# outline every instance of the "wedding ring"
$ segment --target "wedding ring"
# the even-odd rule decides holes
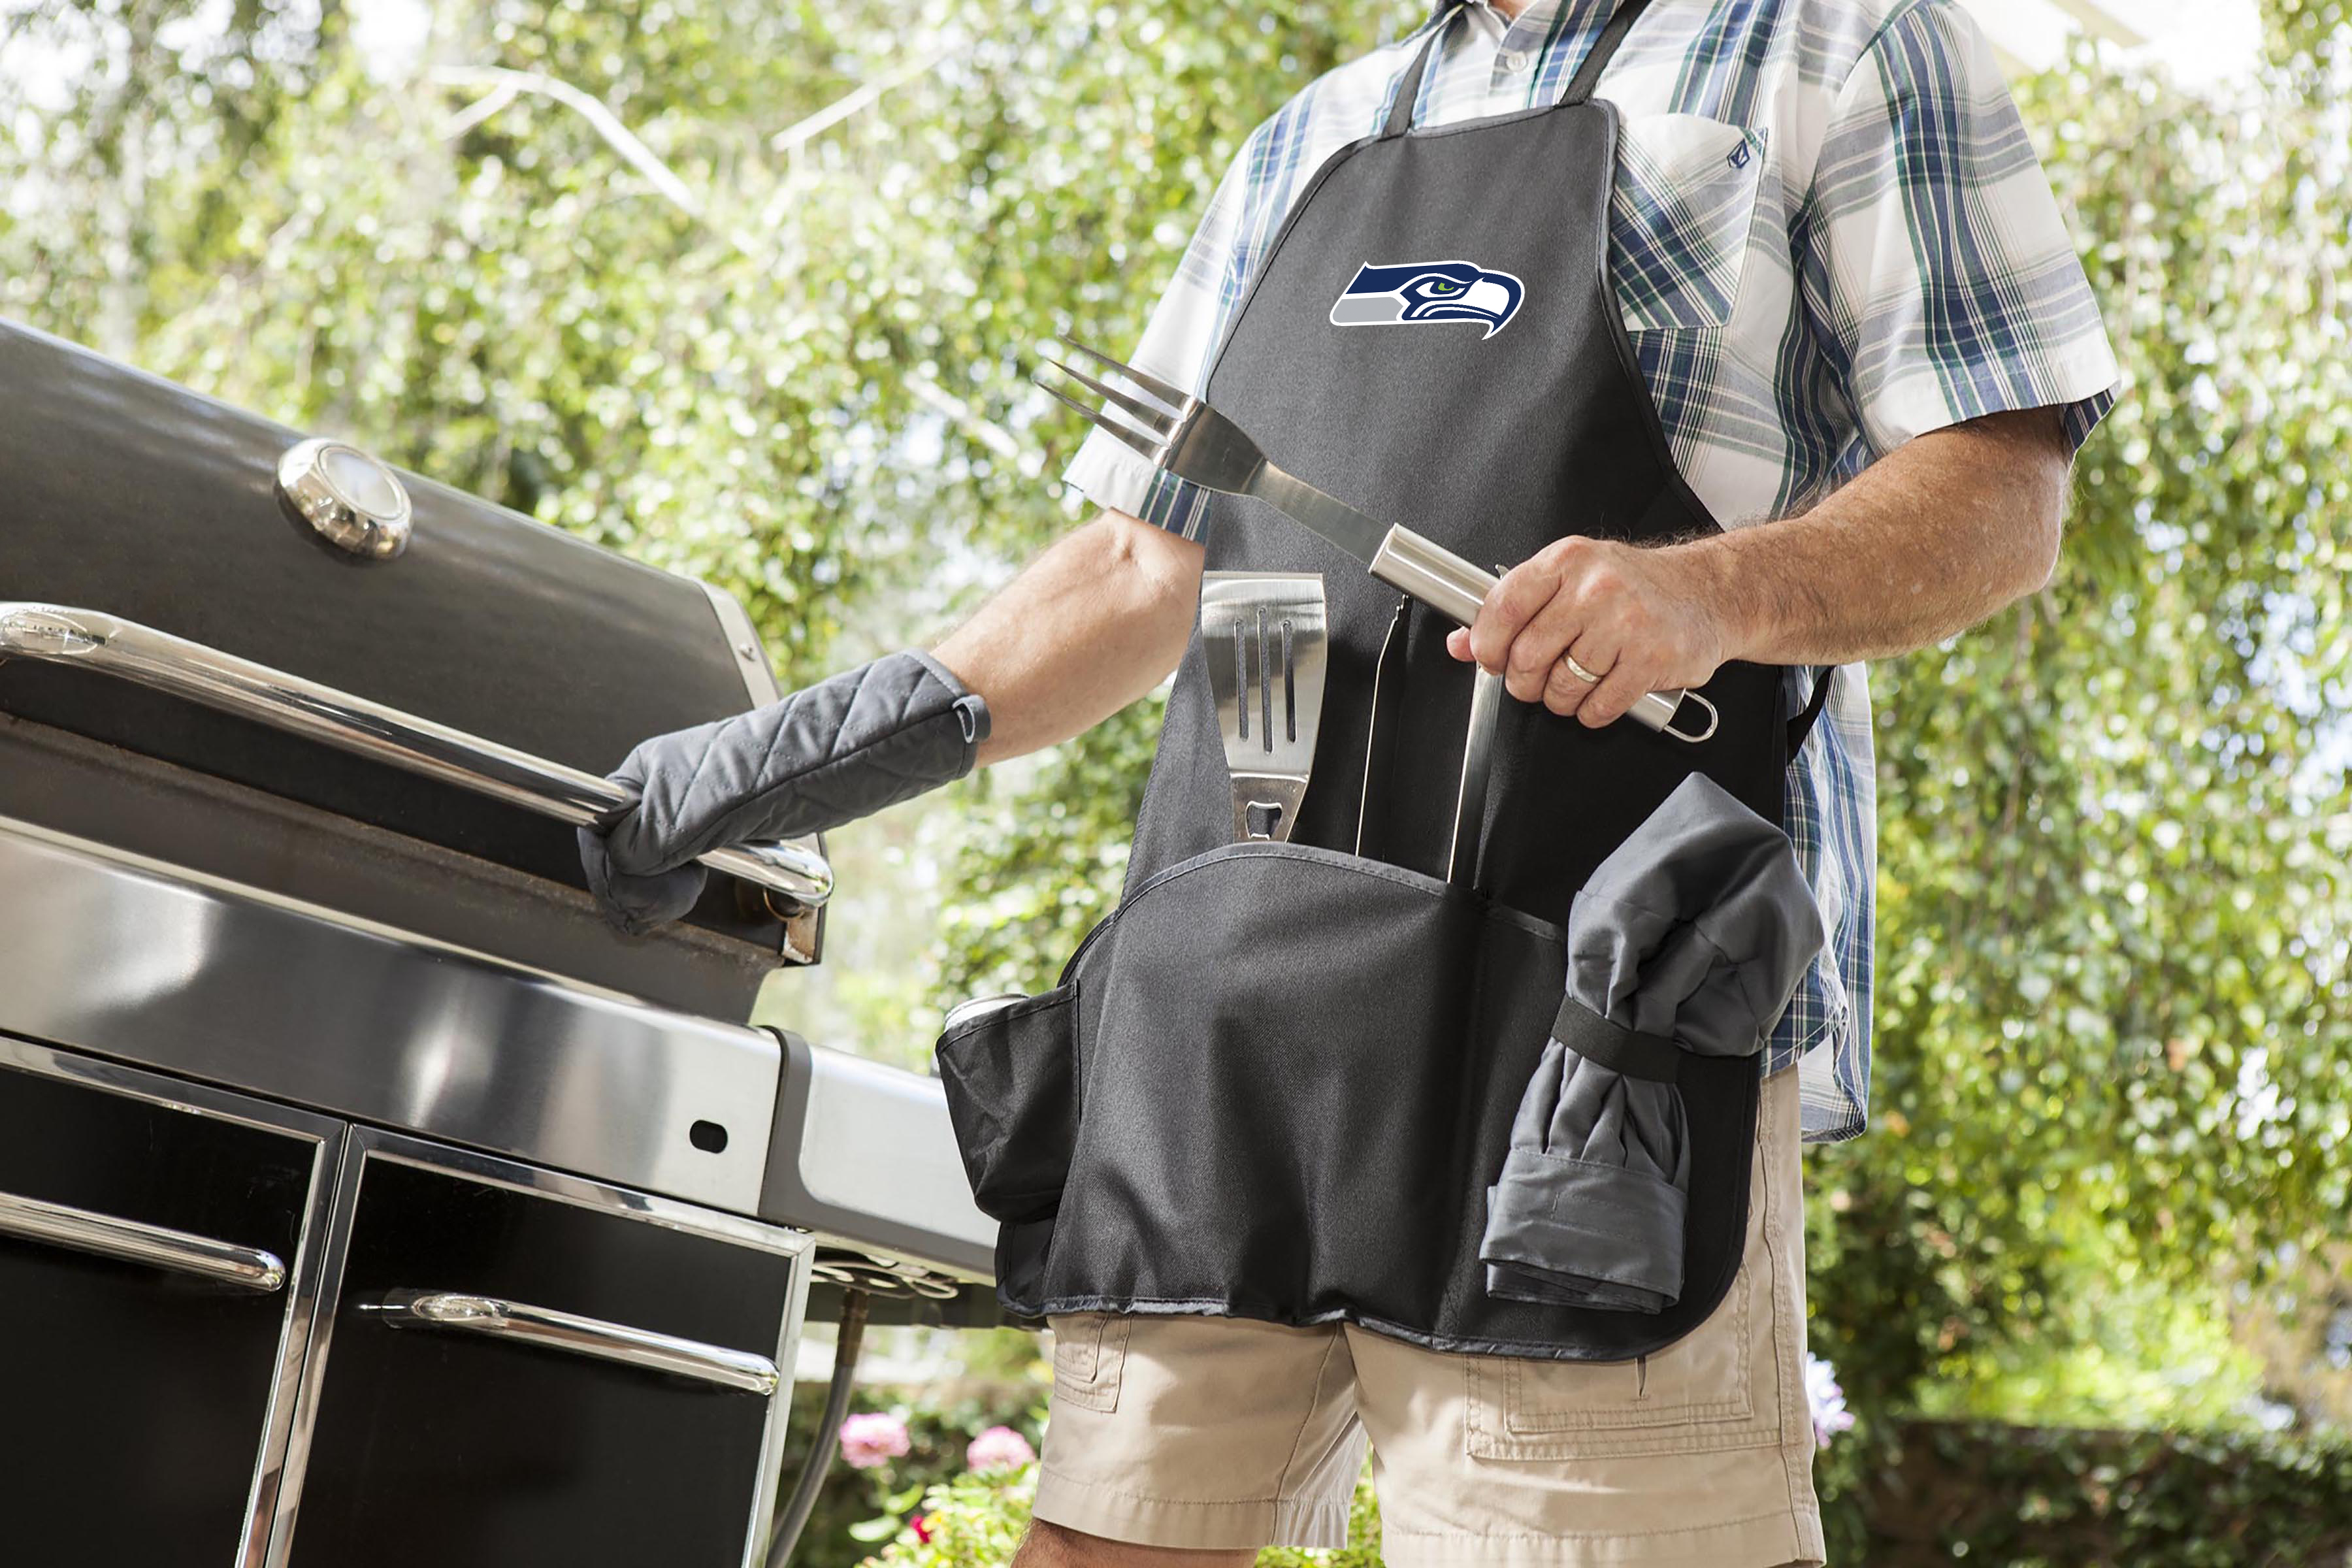
[[[1564,651],[1560,657],[1570,673],[1577,679],[1587,684],[1597,684],[1603,678],[1588,670],[1570,654]]]

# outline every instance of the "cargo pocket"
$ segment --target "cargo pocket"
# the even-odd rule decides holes
[[[1008,1226],[1042,1219],[1057,1212],[1068,1172],[1077,1123],[1075,985],[1066,985],[961,1021],[940,1037],[935,1050],[948,1110],[978,1208]]]
[[[1706,1452],[1768,1446],[1780,1441],[1784,1390],[1774,1334],[1774,1246],[1768,1239],[1763,1186],[1775,1157],[1774,1126],[1760,1118],[1750,1161],[1751,1193],[1740,1260],[1726,1292],[1707,1319],[1659,1351],[1629,1362],[1540,1361],[1494,1357],[1467,1357],[1467,1448],[1475,1458],[1531,1460]],[[1770,1379],[1759,1399],[1759,1379]]]
[[[1122,1380],[1125,1354],[1133,1320],[1126,1315],[1097,1312],[1055,1316],[1049,1320],[1054,1334],[1054,1398],[1080,1408],[1105,1413],[1116,1411]]]
[[[1611,205],[1612,276],[1625,328],[1629,333],[1724,327],[1737,302],[1766,166],[1767,133],[1691,113],[1630,115],[1622,120]]]
[[[1684,1453],[1769,1445],[1779,1437],[1775,1411],[1759,1409],[1754,1383],[1759,1368],[1772,1376],[1768,1318],[1754,1310],[1753,1257],[1744,1260],[1724,1299],[1705,1322],[1664,1349],[1631,1362],[1540,1361],[1497,1357],[1468,1357],[1467,1450],[1475,1458],[1546,1459]]]

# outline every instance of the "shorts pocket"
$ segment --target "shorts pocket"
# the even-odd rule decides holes
[[[1079,1407],[1106,1414],[1116,1410],[1123,1377],[1124,1359],[1133,1320],[1123,1314],[1088,1312],[1056,1316],[1048,1320],[1054,1333],[1054,1399]]]
[[[1729,321],[1737,300],[1766,166],[1767,133],[1692,113],[1631,115],[1622,120],[1611,208],[1612,277],[1627,331],[1721,327]]]
[[[1475,1458],[1551,1459],[1623,1455],[1679,1453],[1769,1445],[1778,1439],[1777,1412],[1759,1407],[1754,1378],[1773,1375],[1766,1302],[1759,1302],[1753,1268],[1764,1253],[1751,1247],[1724,1299],[1703,1323],[1667,1347],[1635,1361],[1603,1363],[1493,1357],[1468,1357],[1467,1450]]]
[[[1013,1224],[1051,1216],[1058,1209],[1074,1147],[1078,1116],[1076,1056],[1076,986],[1066,985],[960,1022],[941,1037],[935,1049],[944,1096],[977,1206],[1000,1222]]]

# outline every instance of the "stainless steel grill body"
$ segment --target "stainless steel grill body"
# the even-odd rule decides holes
[[[26,1561],[188,1563],[222,1568],[370,1568],[417,1563],[740,1568],[763,1552],[801,1321],[852,1287],[887,1297],[882,1314],[990,1321],[992,1226],[971,1206],[937,1082],[742,1022],[777,969],[815,962],[833,875],[816,841],[718,853],[709,891],[688,920],[644,940],[612,931],[582,889],[572,832],[626,804],[603,776],[636,740],[774,700],[776,685],[751,625],[734,601],[382,464],[349,444],[308,438],[35,333],[0,322],[0,489],[11,498],[0,535],[0,1514]]]

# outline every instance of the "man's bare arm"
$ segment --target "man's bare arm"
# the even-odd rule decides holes
[[[2055,408],[1990,416],[1921,436],[1891,453],[1805,515],[1653,550],[1580,538],[1559,541],[1506,575],[1472,628],[1452,634],[1451,650],[1503,674],[1510,693],[1598,727],[1618,718],[1643,691],[1700,685],[1727,659],[1822,665],[1894,656],[1952,636],[2045,583],[2055,563],[2070,455]],[[1602,679],[1597,686],[1579,679],[1559,658],[1564,651]]]
[[[1202,546],[1122,513],[1106,511],[1057,542],[933,650],[934,657],[988,702],[992,731],[976,755],[980,766],[1024,754],[1073,737],[1149,692],[1178,664],[1194,623],[1203,554]]]

